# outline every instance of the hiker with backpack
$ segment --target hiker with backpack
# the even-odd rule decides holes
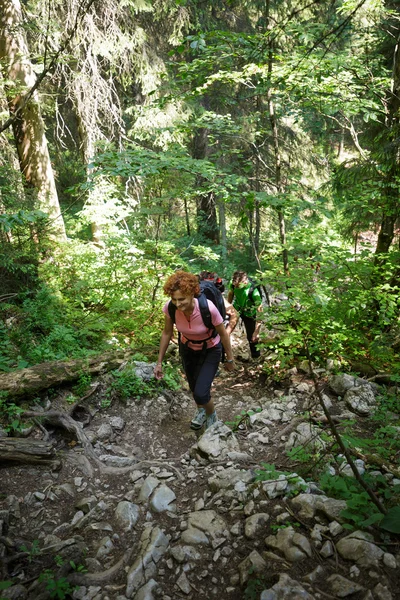
[[[225,315],[224,324],[228,335],[231,335],[236,326],[239,317],[238,313],[231,303],[222,295],[224,293],[225,287],[223,283],[222,278],[218,277],[215,273],[207,271],[201,271],[198,276],[200,282],[208,282],[205,284],[212,283],[217,289],[221,294],[225,307]]]
[[[259,289],[254,283],[250,281],[245,271],[235,271],[232,280],[228,294],[228,302],[233,303],[234,308],[238,311],[241,318],[244,324],[252,358],[257,358],[261,355],[257,347],[259,339],[259,333],[261,325],[261,321],[257,319],[257,313],[262,310],[262,297]]]
[[[158,359],[154,372],[156,379],[163,378],[162,363],[173,332],[174,323],[180,335],[179,343],[183,366],[191,392],[197,406],[195,414],[190,425],[191,429],[198,430],[205,424],[206,430],[218,421],[213,401],[211,397],[211,386],[217,371],[224,348],[225,354],[224,366],[227,371],[234,371],[234,360],[229,336],[224,326],[224,318],[214,302],[208,299],[202,290],[197,276],[183,271],[178,271],[167,279],[163,289],[166,294],[172,299],[163,306],[164,318],[164,329],[161,336]]]

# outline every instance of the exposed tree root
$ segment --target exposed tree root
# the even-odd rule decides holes
[[[87,437],[79,423],[75,421],[66,413],[55,411],[42,412],[30,411],[25,411],[22,416],[29,418],[38,418],[42,423],[45,422],[57,427],[60,427],[71,433],[74,433],[77,439],[82,446],[88,459],[92,460],[101,472],[103,474],[117,475],[127,473],[133,470],[147,466],[166,466],[175,472],[179,479],[184,480],[183,476],[177,468],[167,462],[156,460],[144,460],[126,467],[113,467],[105,465],[98,457],[95,452],[91,443]]]
[[[133,553],[134,548],[130,548],[115,565],[104,571],[95,573],[80,573],[72,572],[67,578],[72,585],[84,586],[99,585],[111,581],[129,562]]]

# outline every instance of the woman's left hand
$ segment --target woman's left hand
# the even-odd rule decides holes
[[[235,370],[235,362],[226,362],[225,360],[224,364],[224,368],[229,372],[231,372]]]

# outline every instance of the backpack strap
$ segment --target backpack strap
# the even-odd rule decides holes
[[[214,327],[212,323],[211,315],[208,304],[207,298],[204,293],[202,293],[198,296],[197,300],[198,298],[199,307],[203,322],[207,329],[214,329]]]
[[[168,306],[168,313],[174,325],[176,321],[176,319],[175,314],[177,309],[175,304],[171,301],[169,301]]]
[[[216,337],[217,333],[212,323],[211,313],[210,312],[207,299],[204,293],[201,293],[197,298],[199,303],[199,307],[203,322],[207,329],[213,330],[213,334],[205,340],[207,340]],[[174,325],[176,322],[176,313],[177,307],[171,300],[168,304],[168,312],[171,319]],[[188,340],[194,343],[200,343],[190,340]],[[203,342],[203,340],[200,341]]]

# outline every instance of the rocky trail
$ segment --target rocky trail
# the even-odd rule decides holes
[[[384,538],[375,530],[359,531],[346,529],[341,513],[346,502],[325,496],[315,483],[305,482],[286,453],[293,445],[324,450],[324,439],[314,422],[323,420],[311,380],[306,373],[292,373],[285,388],[265,387],[262,376],[262,364],[241,360],[235,373],[222,373],[215,381],[213,392],[220,422],[205,432],[193,432],[188,427],[194,408],[187,390],[162,393],[155,397],[112,404],[108,409],[101,408],[105,386],[100,378],[95,392],[85,401],[90,418],[81,427],[97,457],[94,461],[74,434],[52,425],[46,429],[39,423],[31,435],[41,439],[49,435],[56,447],[61,466],[57,471],[43,465],[2,464],[0,475],[0,581],[12,581],[12,587],[0,591],[1,600],[64,598],[84,600],[192,600],[298,600],[349,598],[353,600],[388,600],[400,598],[400,546],[398,535]],[[376,387],[343,375],[328,387],[324,398],[337,423],[369,408],[376,396]],[[398,473],[380,472],[392,486],[400,482]],[[246,359],[243,340],[236,338],[235,353]],[[49,400],[45,410],[54,409],[56,399]]]

